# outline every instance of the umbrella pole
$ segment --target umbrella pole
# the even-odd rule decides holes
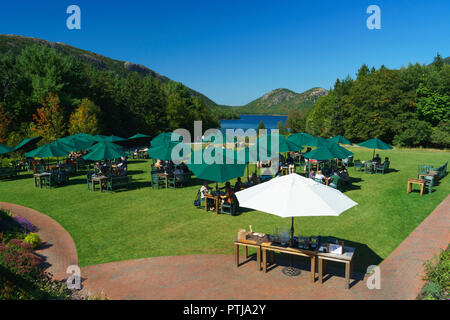
[[[301,272],[300,269],[293,267],[293,257],[294,256],[290,255],[290,266],[288,267],[283,268],[282,272],[287,276],[293,277],[291,276],[296,276],[300,275]],[[294,217],[291,217],[291,247],[295,246],[294,245],[293,241],[294,229]]]

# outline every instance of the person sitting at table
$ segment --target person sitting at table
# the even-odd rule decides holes
[[[332,184],[335,187],[337,187],[339,179],[341,178],[336,170],[335,172],[334,170],[334,174],[329,178],[326,178],[327,183],[328,185]]]
[[[250,181],[251,185],[257,185],[259,182],[257,174],[254,172],[251,176]]]
[[[291,155],[291,153],[289,153],[287,158],[286,160],[286,164],[287,164],[289,169],[289,173],[293,173],[295,172],[295,168],[294,159]]]
[[[319,180],[323,182],[325,180],[325,176],[323,175],[322,171],[319,170],[315,175],[314,179],[315,178],[317,180]]]
[[[379,163],[381,162],[381,157],[380,159],[379,154],[375,154],[377,155],[372,159],[372,162]]]
[[[158,169],[162,169],[164,165],[162,160],[158,159],[155,163],[154,166]]]
[[[227,181],[224,188],[225,188],[225,195],[222,195],[220,196],[222,200],[221,201],[222,204],[226,202],[229,203],[231,203],[231,199],[234,193],[234,192],[231,187],[231,185],[229,181]]]
[[[314,179],[315,177],[315,173],[314,169],[310,169],[312,170],[310,171],[308,176],[310,179]]]
[[[174,175],[180,175],[184,174],[184,172],[180,166],[177,166],[173,172]]]
[[[325,164],[323,169],[322,170],[323,175],[326,177],[330,177],[330,176],[332,172],[331,168],[329,168],[328,164]]]
[[[238,177],[234,187],[234,191],[236,192],[240,191],[243,187],[243,184],[240,177]]]

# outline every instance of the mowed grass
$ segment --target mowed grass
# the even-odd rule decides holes
[[[150,161],[140,160],[131,160],[128,165],[134,181],[131,189],[122,189],[112,194],[92,192],[87,189],[85,174],[72,177],[70,185],[51,189],[35,189],[30,174],[22,174],[17,180],[0,180],[0,201],[10,202],[33,208],[51,217],[60,223],[72,236],[77,248],[80,266],[84,266],[129,259],[158,256],[201,254],[233,254],[232,242],[240,228],[248,229],[251,224],[254,231],[271,233],[274,227],[290,227],[291,219],[284,219],[267,213],[246,210],[237,216],[217,215],[194,207],[193,202],[202,181],[192,179],[190,186],[182,188],[153,190],[150,186]],[[344,193],[359,204],[337,217],[299,217],[295,219],[295,234],[334,236],[357,248],[356,270],[364,270],[369,264],[377,264],[387,257],[432,211],[450,192],[450,177],[443,178],[432,194],[419,195],[417,185],[414,193],[406,194],[406,182],[409,177],[417,177],[418,164],[441,165],[450,158],[450,152],[426,150],[391,150],[379,151],[381,158],[390,157],[392,171],[384,175],[379,174],[373,175],[355,172],[353,167],[349,168],[350,177],[356,178],[352,188]],[[372,150],[355,147],[347,147],[355,153],[355,159],[367,160],[372,157]]]

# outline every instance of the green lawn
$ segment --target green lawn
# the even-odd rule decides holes
[[[72,177],[70,186],[51,189],[35,189],[31,175],[22,174],[17,180],[0,180],[0,201],[15,203],[35,209],[48,215],[60,223],[72,236],[77,247],[80,266],[84,266],[121,260],[168,255],[207,254],[233,254],[232,241],[240,228],[248,229],[251,224],[254,231],[271,233],[275,226],[290,226],[290,220],[257,211],[246,211],[237,216],[218,215],[193,207],[193,201],[202,181],[195,180],[186,188],[154,190],[150,187],[149,176],[150,161],[130,160],[129,169],[135,182],[133,189],[109,193],[92,192],[87,189],[85,175]],[[441,165],[450,158],[450,152],[423,150],[390,150],[380,152],[380,157],[390,156],[392,172],[382,175],[371,175],[353,171],[353,167],[349,168],[350,176],[361,179],[353,184],[354,188],[344,193],[359,204],[337,217],[308,217],[295,219],[296,234],[332,236],[345,240],[347,244],[356,246],[358,250],[356,269],[363,270],[370,264],[376,264],[388,256],[427,215],[450,193],[450,177],[443,178],[432,194],[421,197],[417,191],[406,195],[406,182],[408,177],[416,177],[419,164]],[[373,151],[356,147],[350,148],[355,154],[355,159],[370,159]]]

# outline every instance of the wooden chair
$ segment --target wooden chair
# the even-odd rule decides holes
[[[237,212],[239,208],[239,204],[237,199],[234,194],[231,197],[231,201],[229,204],[226,200],[221,206],[221,213],[225,214],[229,214],[233,216],[236,215]]]
[[[157,173],[151,173],[151,185],[153,189],[158,189],[163,188],[165,187],[165,183],[163,179],[159,177]]]
[[[362,171],[363,167],[364,169],[364,163],[363,165],[360,159],[355,159],[353,165],[354,163],[354,169],[356,172],[358,168],[358,171]]]

